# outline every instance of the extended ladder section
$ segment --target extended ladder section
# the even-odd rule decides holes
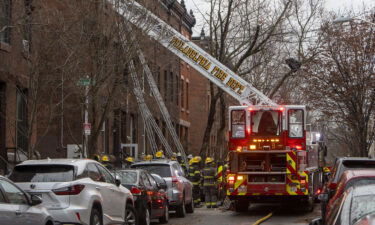
[[[136,46],[138,58],[142,65],[144,73],[146,74],[147,80],[148,82],[153,95],[154,96],[165,122],[174,143],[176,147],[178,152],[182,154],[181,155],[186,164],[188,163],[186,155],[183,147],[181,143],[174,127],[172,123],[170,115],[165,104],[154,79],[151,71],[147,63],[144,55],[132,31],[132,29],[129,23],[126,23],[127,29],[130,32],[132,44]]]
[[[181,34],[169,25],[138,3],[133,0],[125,0],[127,1],[122,1],[117,9],[119,14],[123,16],[134,25],[172,52],[199,72],[208,79],[227,93],[236,99],[243,105],[266,105],[273,106],[278,104],[275,103],[260,91],[255,88],[209,54]]]
[[[134,92],[141,114],[141,115],[145,123],[147,135],[152,149],[152,151],[155,155],[157,148],[157,146],[155,141],[154,130],[157,135],[166,151],[166,153],[169,157],[173,152],[171,148],[157,124],[148,107],[144,99],[142,91],[139,82],[134,65],[134,63],[132,60],[129,64],[129,68],[131,77],[134,85]]]

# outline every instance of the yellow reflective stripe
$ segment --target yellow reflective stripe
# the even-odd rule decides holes
[[[205,176],[203,177],[209,179],[210,178],[214,178],[214,176]]]
[[[290,166],[295,170],[296,170],[296,163],[290,156],[288,152],[286,156],[287,156],[287,161]],[[293,172],[291,170],[290,172],[288,168],[287,171],[289,173]],[[290,154],[294,154],[296,153],[292,153]]]

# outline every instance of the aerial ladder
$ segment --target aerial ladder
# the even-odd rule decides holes
[[[269,98],[209,54],[137,2],[132,0],[127,0],[120,3],[116,8],[119,14],[124,16],[126,20],[166,48],[192,67],[202,75],[235,99],[239,101],[240,105],[229,107],[229,154],[230,166],[227,178],[227,190],[226,195],[234,202],[235,210],[239,211],[246,210],[250,201],[258,202],[281,201],[289,200],[302,205],[310,211],[313,206],[315,194],[319,186],[320,169],[318,163],[318,152],[306,142],[306,111],[305,106],[295,105],[278,105]],[[144,56],[138,55],[142,64],[146,64]]]

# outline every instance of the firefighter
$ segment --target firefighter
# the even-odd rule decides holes
[[[156,152],[155,157],[157,159],[164,159],[165,158],[163,150],[160,150]]]
[[[225,190],[226,184],[226,176],[227,164],[221,163],[220,163],[217,169],[217,176],[218,194],[218,202],[222,203],[225,197],[225,196],[226,188]]]
[[[172,155],[170,159],[170,160],[175,161],[177,161],[177,154],[176,153],[172,153]]]
[[[126,157],[125,160],[125,168],[130,168],[130,167],[134,162],[134,158],[129,156],[130,157]]]
[[[218,196],[217,185],[216,181],[217,177],[216,169],[215,167],[213,158],[209,157],[207,157],[205,161],[205,167],[203,171],[203,175],[204,181],[203,183],[205,195],[205,200],[207,208],[217,208],[217,201]]]
[[[153,158],[153,156],[149,154],[150,155],[145,155],[143,159],[145,161],[151,161]]]
[[[182,157],[181,153],[179,153],[181,152],[177,153],[177,160],[180,164],[186,175],[188,172],[188,168],[185,161]],[[193,157],[189,158],[189,156],[192,156],[190,155],[189,155],[188,157],[188,161]]]
[[[192,182],[193,186],[193,193],[194,205],[195,207],[199,207],[201,202],[200,193],[201,174],[200,167],[199,165],[202,157],[196,156],[189,161],[189,180]]]

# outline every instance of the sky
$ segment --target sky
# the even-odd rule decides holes
[[[373,8],[375,8],[375,0],[326,0],[325,6],[328,11],[333,11],[339,13],[345,10],[346,9],[354,7],[356,9],[362,8],[363,5],[369,6]],[[192,9],[197,19],[197,25],[193,28],[194,36],[199,35],[202,27],[203,21],[201,14],[201,13],[205,13],[206,10],[208,10],[208,6],[205,2],[205,0],[185,0],[185,3],[188,10]]]

